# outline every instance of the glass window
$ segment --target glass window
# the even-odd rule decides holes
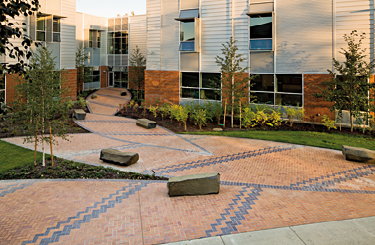
[[[114,33],[110,32],[108,34],[108,54],[114,54],[114,41],[113,36],[114,38]]]
[[[120,54],[121,48],[121,38],[115,38],[114,41],[114,54]]]
[[[5,77],[4,75],[0,75],[0,103],[5,102],[5,81],[4,77]]]
[[[274,92],[274,76],[272,75],[258,75],[258,76],[251,80],[251,90],[254,91],[269,91]]]
[[[302,75],[276,75],[276,79],[277,83],[276,92],[280,92],[297,93],[302,93]]]
[[[37,35],[37,41],[45,41],[45,32],[39,32],[38,30]]]
[[[60,28],[61,30],[60,25],[61,27],[60,23],[60,19],[58,18],[53,18],[53,32],[60,32]]]
[[[276,105],[294,106],[300,106],[300,108],[303,104],[302,99],[302,95],[286,94],[276,94]]]
[[[221,96],[217,93],[218,89],[212,89],[215,88],[219,88],[221,84],[220,85],[220,80],[221,76],[220,73],[209,73],[187,72],[182,72],[181,75],[181,98],[201,100],[221,100]]]
[[[186,98],[199,99],[199,89],[182,88],[181,89],[181,96],[182,98]]]
[[[251,94],[251,98],[252,102],[254,99],[255,103],[261,104],[265,104],[274,105],[274,93],[268,93],[252,92]]]
[[[184,87],[194,87],[198,88],[199,86],[199,73],[182,73],[181,78],[181,86]]]
[[[250,16],[250,38],[253,39],[260,39],[271,38],[273,37],[272,32],[272,15],[270,12],[269,14],[265,14],[253,15]]]
[[[202,73],[202,88],[220,88],[221,74],[219,73]]]
[[[53,42],[61,42],[60,35],[60,33],[53,33]]]
[[[195,24],[192,20],[192,22],[181,22],[181,28],[180,37],[180,41],[194,41],[195,39]]]
[[[180,13],[180,17],[179,17],[180,19],[187,18],[193,18],[191,19],[198,18],[199,16],[199,9],[195,9],[191,10],[182,10]]]
[[[122,35],[122,42],[121,50],[122,52],[120,53],[124,54],[128,54],[128,34],[127,32],[123,32]]]
[[[181,42],[180,47],[180,49],[178,50],[183,51],[194,51],[195,49],[195,42],[194,42],[188,41],[190,42]]]
[[[37,31],[45,31],[45,17],[39,16],[37,18]]]
[[[272,13],[268,13],[266,14],[262,14],[250,15],[250,44],[249,49],[252,50],[272,50],[273,48],[273,20]]]

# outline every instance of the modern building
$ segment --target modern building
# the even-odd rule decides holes
[[[133,87],[129,82],[129,57],[133,49],[138,46],[147,59],[145,75],[145,92],[146,100],[150,101],[158,99],[175,103],[183,103],[190,101],[220,100],[214,91],[210,82],[213,78],[221,76],[220,69],[214,58],[221,55],[221,47],[232,37],[237,41],[238,51],[246,59],[241,65],[249,68],[245,76],[252,74],[260,75],[252,82],[250,93],[256,96],[258,103],[272,105],[301,106],[305,108],[307,116],[319,113],[334,116],[328,109],[329,104],[313,97],[317,85],[330,78],[327,69],[333,69],[332,59],[345,60],[340,50],[346,46],[343,36],[354,30],[367,33],[367,38],[362,46],[367,49],[368,60],[375,58],[374,41],[374,2],[369,0],[316,0],[312,1],[284,0],[147,0],[147,14],[138,16],[125,15],[110,19],[75,12],[75,0],[41,0],[41,15],[17,18],[14,22],[27,24],[27,34],[50,49],[56,57],[57,65],[56,69],[66,69],[66,85],[72,89],[71,97],[75,99],[76,91],[82,89],[86,90],[107,87]],[[75,52],[82,43],[89,58],[86,65],[93,67],[91,75],[92,79],[84,84],[82,88],[77,88],[77,70],[75,66]],[[0,94],[9,104],[14,98],[14,76],[6,76],[5,86],[0,86]],[[12,59],[1,57],[3,62],[12,63]]]
[[[126,14],[122,16],[119,15],[115,18],[105,18],[76,12],[76,0],[40,0],[41,7],[39,10],[40,14],[26,17],[22,16],[11,21],[17,25],[24,28],[22,23],[26,23],[25,34],[49,49],[56,58],[56,70],[64,69],[65,83],[62,85],[70,89],[69,96],[74,100],[76,99],[77,91],[96,89],[107,87],[129,87],[129,57],[137,45],[143,54],[146,54],[146,15],[141,15],[135,16]],[[82,44],[88,57],[88,59],[85,65],[91,67],[91,81],[86,81],[79,89],[77,82],[77,71],[75,60],[77,49]],[[6,80],[0,88],[0,100],[10,104],[15,99],[15,86],[17,83],[17,76],[8,74],[2,79]],[[11,64],[17,61],[5,56],[1,56],[1,62]],[[11,40],[15,46],[21,46],[21,39]]]
[[[333,69],[332,59],[345,60],[340,50],[346,46],[343,36],[354,30],[367,33],[367,38],[362,47],[367,49],[368,60],[374,59],[374,2],[367,0],[317,0],[311,1],[287,0],[147,0],[147,63],[145,87],[146,91],[146,100],[160,99],[178,103],[189,101],[215,100],[212,87],[208,81],[213,77],[220,76],[220,69],[215,62],[215,57],[222,55],[221,48],[232,37],[237,40],[238,52],[247,60],[241,65],[248,68],[248,74],[258,74],[249,92],[256,96],[258,103],[272,105],[301,106],[305,108],[307,115],[326,114],[335,117],[328,109],[329,104],[313,97],[317,85],[330,78],[327,69]]]

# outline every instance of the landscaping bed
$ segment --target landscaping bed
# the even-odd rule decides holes
[[[26,136],[26,133],[17,129],[21,125],[10,121],[11,120],[9,116],[2,121],[0,121],[0,138],[4,138],[17,137]],[[84,108],[76,104],[68,111],[69,120],[65,121],[64,126],[67,130],[68,134],[79,133],[91,133],[91,132],[85,129],[74,123],[72,116],[73,114],[74,109],[83,109],[86,113],[90,113],[86,105]],[[49,135],[49,131],[46,129],[44,133]],[[61,115],[56,115],[57,119],[61,117]]]
[[[335,129],[328,129],[325,125],[314,123],[298,122],[294,122],[291,127],[288,121],[282,122],[279,126],[257,125],[246,130],[243,126],[240,130],[239,125],[239,120],[237,119],[234,120],[234,128],[230,128],[230,118],[228,115],[226,119],[225,127],[223,127],[223,121],[222,119],[219,126],[218,121],[209,121],[200,129],[190,118],[187,122],[187,130],[185,131],[184,124],[179,122],[175,119],[171,120],[170,118],[163,118],[159,115],[155,116],[148,110],[144,111],[142,108],[132,109],[123,110],[116,115],[120,117],[125,117],[135,119],[139,119],[143,118],[151,120],[157,122],[158,125],[166,128],[176,133],[182,132],[212,132],[214,128],[223,128],[224,131],[246,131],[250,130],[263,131],[294,131],[330,133],[338,133],[342,134],[363,136],[362,128],[356,128],[352,133],[349,127],[342,127],[342,130],[340,132],[339,128]],[[375,131],[366,130],[365,136],[375,137]]]
[[[28,164],[24,166],[5,171],[0,174],[0,180],[23,179],[124,179],[147,180],[168,180],[168,178],[160,177],[152,175],[148,175],[132,172],[123,172],[110,168],[99,167],[57,158],[54,161],[54,167],[52,167],[50,158],[46,160],[46,167],[42,166],[40,160],[36,166],[33,164]]]

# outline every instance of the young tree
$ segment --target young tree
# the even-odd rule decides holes
[[[249,83],[253,77],[243,75],[248,72],[248,67],[242,68],[240,65],[240,63],[246,60],[242,54],[237,54],[238,48],[236,44],[237,41],[231,37],[229,42],[223,43],[222,53],[224,57],[216,56],[216,62],[221,68],[221,82],[222,88],[221,90],[223,98],[227,98],[229,107],[231,110],[231,127],[233,128],[234,113],[234,109],[241,99],[248,98],[249,94]]]
[[[353,133],[354,123],[353,117],[360,118],[362,110],[369,112],[371,104],[368,96],[371,89],[374,88],[374,84],[369,83],[368,80],[373,73],[375,66],[375,60],[368,62],[364,61],[367,55],[365,55],[366,49],[361,49],[362,42],[365,38],[365,33],[359,34],[358,35],[356,30],[353,30],[350,35],[344,35],[344,39],[348,45],[347,49],[341,48],[341,54],[343,54],[346,60],[342,63],[335,59],[333,59],[334,70],[327,70],[333,76],[329,81],[322,82],[323,88],[319,88],[321,92],[314,94],[318,98],[323,98],[327,101],[333,102],[333,104],[330,108],[331,111],[338,111],[340,118],[343,110],[348,110],[350,116],[351,130]],[[358,42],[356,39],[359,37]]]
[[[67,129],[65,125],[68,113],[68,105],[67,90],[62,88],[61,75],[61,71],[56,71],[54,59],[46,48],[38,48],[30,60],[30,68],[27,69],[24,76],[19,78],[19,82],[16,88],[17,94],[17,98],[13,105],[14,111],[12,119],[18,125],[18,129],[24,132],[26,135],[24,142],[35,142],[35,155],[38,141],[42,143],[43,155],[43,166],[45,166],[45,141],[49,142],[52,152],[52,145],[56,143],[56,137],[60,137],[67,140]],[[53,163],[53,153],[52,155],[52,165]],[[46,132],[51,133],[46,135]]]
[[[129,82],[130,82],[136,85],[137,95],[137,99],[139,99],[139,90],[141,90],[143,84],[145,79],[145,73],[146,59],[142,53],[141,54],[140,49],[137,45],[136,47],[137,48],[133,49],[133,52],[129,61],[131,67],[129,73]]]
[[[78,92],[82,92],[84,83],[87,82],[91,81],[91,76],[90,78],[91,72],[91,67],[85,65],[85,63],[88,59],[88,55],[85,53],[85,49],[82,43],[81,42],[79,46],[77,49],[75,56],[75,60],[77,71],[77,84]]]
[[[29,59],[32,53],[29,48],[32,44],[32,40],[27,36],[23,32],[22,28],[16,26],[11,20],[20,15],[27,16],[31,15],[37,12],[39,7],[39,1],[37,0],[24,1],[24,0],[13,1],[9,0],[4,0],[0,2],[1,11],[0,12],[0,55],[6,55],[9,57],[17,60],[17,63],[9,65],[4,63],[0,63],[0,75],[6,73],[10,74],[13,73],[22,73],[27,65],[23,58]],[[13,45],[10,40],[14,37],[22,39],[22,47],[18,47]],[[22,23],[22,25],[26,26],[26,23]]]

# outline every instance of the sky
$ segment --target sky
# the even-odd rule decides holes
[[[76,11],[79,12],[90,14],[103,17],[115,17],[119,14],[123,15],[127,13],[134,11],[135,15],[139,15],[146,14],[146,0],[76,0]]]

